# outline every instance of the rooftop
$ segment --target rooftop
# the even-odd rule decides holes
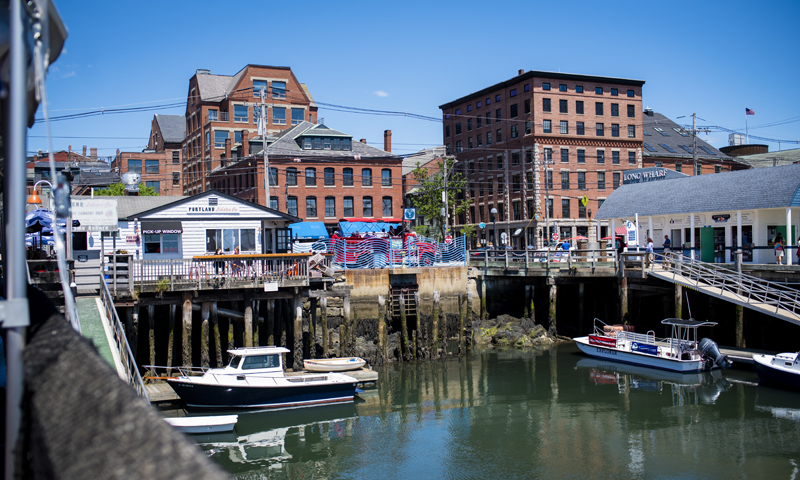
[[[156,114],[155,117],[161,131],[164,141],[168,143],[181,143],[185,139],[186,133],[186,118],[181,115],[172,115]]]
[[[643,117],[643,135],[644,143],[642,152],[644,157],[667,157],[692,159],[693,139],[692,133],[663,115],[653,111],[651,115],[646,113]],[[697,140],[697,158],[718,161],[730,161],[734,162],[738,160],[725,154],[703,140],[698,135]]]
[[[784,150],[781,151],[750,155],[739,156],[735,159],[740,162],[748,165],[752,168],[758,168],[785,165],[800,162],[800,148],[796,149]]]

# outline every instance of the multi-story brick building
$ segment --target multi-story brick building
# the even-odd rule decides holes
[[[275,135],[268,136],[266,151],[270,173],[269,186],[269,203],[266,196],[264,157],[260,141],[257,148],[252,150],[246,130],[242,136],[242,151],[255,151],[247,156],[236,157],[211,172],[209,179],[210,188],[299,217],[306,221],[323,221],[331,232],[336,228],[338,219],[345,217],[390,218],[402,216],[402,158],[391,153],[391,131],[384,132],[384,151],[370,146],[363,140],[355,143],[351,136],[322,125],[304,121]]]
[[[454,154],[470,185],[465,193],[474,205],[454,224],[486,224],[486,228],[479,230],[479,242],[496,244],[491,211],[497,208],[497,231],[505,233],[506,244],[519,248],[529,245],[542,246],[546,233],[545,225],[563,238],[581,235],[594,239],[596,230],[592,215],[621,178],[621,171],[642,167],[642,80],[535,71],[527,72],[520,70],[518,76],[439,106],[443,114],[443,139],[450,155]]]
[[[183,195],[192,195],[210,188],[210,172],[226,164],[233,157],[243,157],[261,149],[261,142],[255,143],[258,121],[261,114],[261,90],[265,89],[265,127],[267,135],[276,134],[290,126],[299,124],[304,121],[315,122],[317,117],[317,107],[306,86],[299,82],[289,67],[248,65],[233,76],[211,74],[208,70],[198,69],[189,82],[185,119],[186,137],[184,143],[184,155],[187,159],[183,167]],[[244,147],[244,138],[249,138],[248,148]]]
[[[147,148],[140,152],[122,152],[118,151],[112,163],[113,171],[121,175],[127,172],[141,173],[141,180],[146,186],[154,188],[161,196],[174,196],[183,194],[182,175],[184,163],[183,144],[185,137],[185,120],[183,116],[156,114],[151,123],[151,128]]]

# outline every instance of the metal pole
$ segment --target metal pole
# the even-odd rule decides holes
[[[267,124],[265,107],[264,102],[266,87],[262,86],[260,91],[261,107],[261,119],[262,127],[261,131],[262,141],[262,150],[265,172],[265,205],[267,208],[271,208],[269,170],[269,162],[266,150]]]
[[[448,160],[446,156],[444,159],[444,169],[443,188],[442,197],[444,205],[443,220],[444,218],[444,232],[445,238],[448,234],[448,213],[449,215],[448,206],[447,183],[447,166]]]
[[[696,123],[696,113],[693,113],[693,129],[692,127],[693,141],[692,155],[693,159],[693,176],[697,175],[697,147],[696,138],[697,134]]]
[[[24,386],[24,374],[22,360],[26,329],[29,324],[29,312],[27,300],[27,273],[24,224],[26,177],[26,141],[27,107],[25,32],[23,26],[24,9],[21,0],[11,0],[10,5],[10,76],[9,113],[7,121],[8,143],[5,172],[6,183],[5,187],[6,221],[5,228],[6,248],[5,252],[6,274],[6,310],[3,325],[6,330],[5,344],[7,367],[5,454],[5,478],[15,478],[15,462],[14,454],[21,423],[21,403]]]

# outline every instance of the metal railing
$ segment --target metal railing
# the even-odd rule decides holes
[[[217,112],[214,114],[206,115],[205,118],[204,124],[211,122],[229,122],[229,112]]]
[[[561,250],[557,249],[537,250],[484,249],[468,251],[470,266],[495,267],[502,266],[506,268],[512,267],[539,268],[594,268],[601,267],[617,270],[617,254],[615,250],[603,249],[582,249]]]
[[[758,304],[774,307],[773,311],[766,312],[778,316],[782,311],[796,315],[800,314],[800,291],[779,283],[773,282],[739,272],[717,265],[708,264],[677,253],[663,253],[658,256],[663,260],[658,266],[667,273],[671,273],[674,279],[678,275],[690,280],[697,286],[707,286],[717,288],[744,303],[753,305]],[[657,266],[653,262],[650,266],[650,272]]]
[[[149,402],[149,397],[147,393],[134,357],[130,349],[124,326],[119,319],[112,297],[105,280],[104,276],[101,271],[100,277],[101,289],[101,296],[105,311],[105,316],[110,323],[116,348],[128,383],[137,393],[141,397]]]

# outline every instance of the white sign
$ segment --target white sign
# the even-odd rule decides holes
[[[85,232],[90,231],[118,231],[117,200],[113,199],[96,198],[96,199],[71,199],[72,219],[80,221],[80,226],[73,227],[73,231]]]
[[[265,282],[264,285],[264,291],[267,292],[277,292],[278,290],[278,282]]]
[[[626,225],[627,235],[627,243],[629,247],[638,245],[637,238],[636,226],[633,222],[627,221],[625,225]]]
[[[208,215],[221,214],[239,214],[239,206],[235,205],[229,206],[219,206],[221,205],[213,206],[208,205],[204,206],[187,206],[187,214],[193,215],[194,214]]]
[[[447,235],[445,238],[445,243],[450,244],[453,242],[453,239],[451,235]]]

